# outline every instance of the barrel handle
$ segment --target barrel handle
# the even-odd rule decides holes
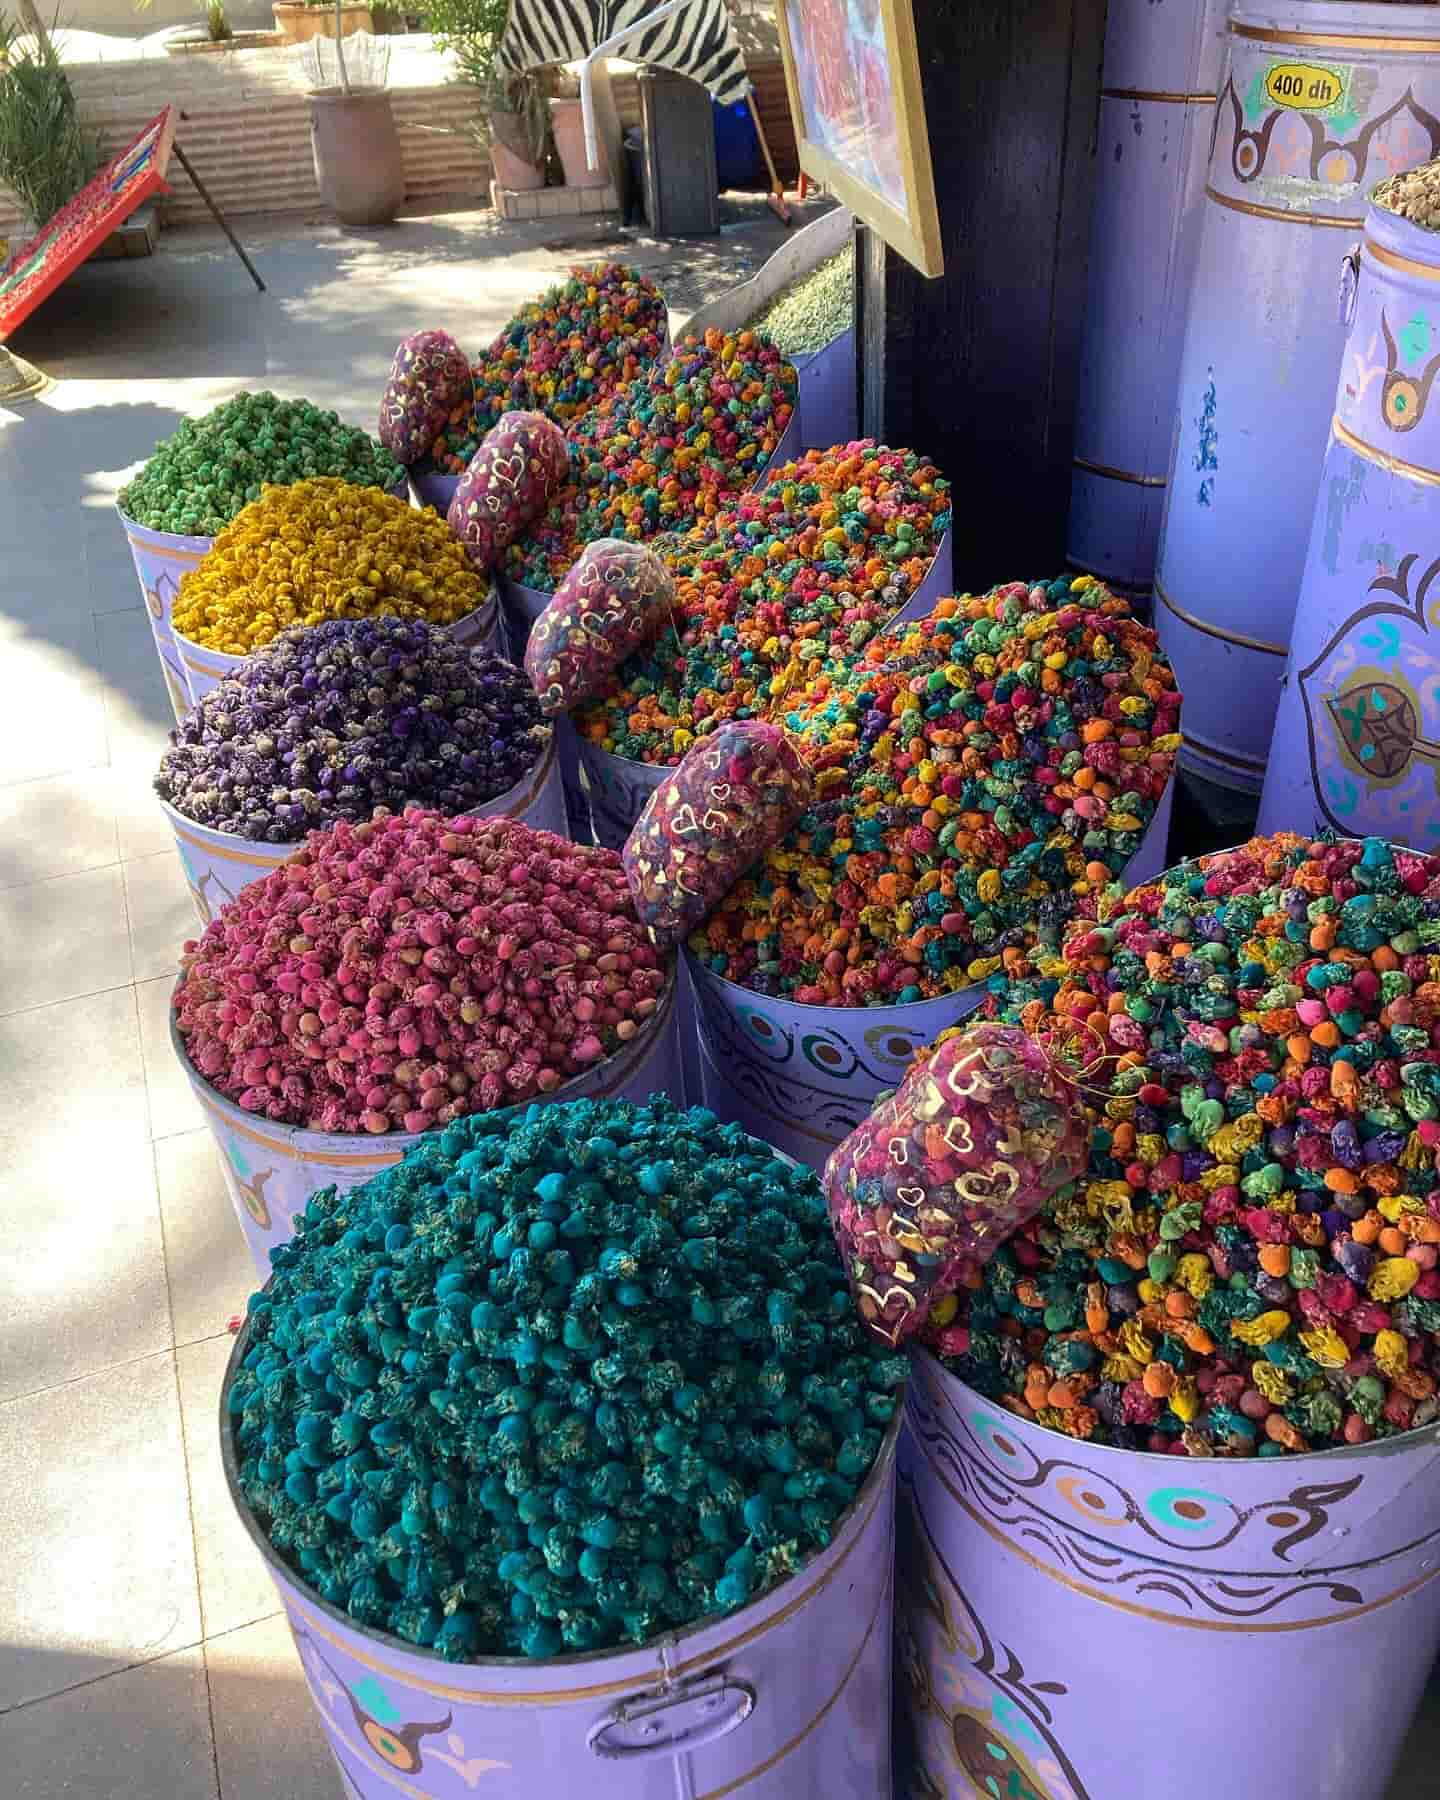
[[[1356,314],[1362,251],[1361,243],[1357,241],[1342,258],[1338,300],[1339,322],[1348,334]]]
[[[636,1763],[666,1757],[680,1758],[736,1729],[750,1717],[756,1702],[756,1693],[748,1684],[714,1673],[645,1692],[620,1703],[592,1727],[587,1735],[587,1748],[603,1760]]]

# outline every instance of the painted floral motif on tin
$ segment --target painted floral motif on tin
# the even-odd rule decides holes
[[[969,1602],[930,1535],[921,1512],[902,1480],[898,1541],[896,1668],[902,1723],[898,1762],[912,1800],[942,1800],[967,1791],[994,1800],[1093,1800],[1053,1732],[1052,1700],[1066,1696],[1064,1683],[1031,1678],[1010,1647],[994,1639]]]
[[[368,1674],[352,1684],[343,1680],[314,1637],[290,1615],[290,1625],[316,1705],[325,1724],[342,1748],[365,1764],[407,1776],[422,1777],[433,1764],[443,1765],[455,1773],[469,1790],[474,1790],[486,1773],[510,1768],[508,1763],[470,1755],[464,1738],[454,1727],[453,1709],[440,1718],[417,1721],[405,1717],[411,1700],[406,1689],[399,1687],[400,1699],[376,1675]],[[425,1791],[408,1786],[407,1792]]]
[[[1351,835],[1379,835],[1421,850],[1434,851],[1440,841],[1440,663],[1431,632],[1440,620],[1439,557],[1422,568],[1418,554],[1407,554],[1393,574],[1383,573],[1370,583],[1367,602],[1344,620],[1299,677],[1316,805],[1322,822]]]

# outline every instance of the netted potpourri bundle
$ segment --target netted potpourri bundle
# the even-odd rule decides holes
[[[461,1116],[547,1094],[632,1040],[656,1009],[669,976],[635,916],[616,852],[575,845],[507,819],[454,817],[416,810],[314,833],[287,864],[241,892],[185,951],[173,1007],[190,1063],[213,1087],[243,1108],[279,1122],[336,1133],[419,1132]]]
[[[927,1327],[940,1332],[955,1315],[957,1289],[972,1286],[1001,1243],[1085,1171],[1090,1131],[1081,1097],[1061,1063],[1019,1029],[982,1021],[962,1029],[915,1064],[899,1088],[831,1153],[823,1176],[833,1229],[861,1320],[876,1337],[893,1346]]]
[[[469,360],[452,337],[441,330],[419,332],[403,340],[396,352],[380,405],[379,440],[402,464],[414,464],[428,451],[443,428],[452,410],[474,394]]]
[[[182,577],[172,617],[178,634],[209,649],[241,656],[268,644],[289,627],[319,625],[328,619],[388,616],[422,618],[437,626],[453,624],[490,601],[492,589],[470,564],[445,522],[429,509],[417,509],[374,488],[361,488],[337,479],[318,479],[268,489],[222,532],[200,563]]]
[[[474,567],[484,573],[495,567],[508,546],[540,515],[568,476],[568,451],[560,429],[540,413],[506,412],[487,436],[460,481],[449,507],[448,522]]]
[[[1178,866],[1153,883],[1108,897],[1097,923],[1075,922],[1063,945],[1005,997],[1003,1015],[1052,1045],[1074,1039],[1095,1117],[1088,1169],[1072,1193],[1056,1196],[985,1267],[940,1348],[962,1379],[1024,1417],[1068,1435],[1131,1449],[1199,1457],[1298,1454],[1394,1435],[1440,1418],[1440,1048],[1440,861],[1382,843],[1276,836]]]
[[[631,760],[674,765],[694,740],[728,717],[768,716],[778,701],[833,657],[848,661],[918,592],[951,520],[949,486],[933,465],[915,453],[858,441],[808,453],[773,472],[763,489],[743,494],[683,536],[664,536],[656,545],[676,574],[675,634],[663,631],[624,662],[596,701],[583,708],[577,722],[592,743]]]
[[[509,1656],[544,1658],[646,1642],[746,1605],[794,1574],[827,1545],[879,1456],[909,1364],[868,1340],[853,1317],[816,1178],[701,1108],[683,1112],[658,1096],[646,1105],[586,1101],[468,1119],[429,1136],[399,1164],[341,1197],[332,1188],[313,1196],[264,1293],[251,1298],[246,1349],[225,1400],[235,1436],[238,1488],[277,1551],[328,1604],[454,1662]]]
[[[361,823],[380,805],[396,811],[412,803],[457,813],[482,805],[511,789],[535,766],[552,737],[522,671],[497,657],[459,645],[449,634],[417,619],[336,620],[286,631],[205,694],[172,734],[154,785],[161,798],[197,824],[262,843],[290,843],[339,818]]]
[[[796,743],[779,728],[757,721],[730,721],[692,748],[681,763],[653,790],[621,853],[637,914],[657,944],[677,944],[708,915],[734,884],[770,847],[781,841],[809,803],[813,792],[812,774]]]
[[[251,503],[259,500],[265,485],[281,486],[323,477],[389,490],[404,480],[404,470],[392,454],[363,431],[304,400],[285,400],[267,392],[240,394],[197,420],[189,420],[159,446],[136,478],[119,493],[119,506],[125,515],[143,526],[173,534],[215,537]]]
[[[473,388],[453,408],[431,448],[430,464],[440,473],[462,474],[486,434],[506,410],[537,410],[560,422],[572,421],[627,384],[644,379],[664,353],[668,314],[663,297],[650,278],[623,264],[572,267],[569,277],[520,310],[472,367]]]
[[[1055,946],[1071,916],[1094,910],[1098,896],[1135,856],[1170,778],[1178,745],[1179,693],[1154,633],[1133,619],[1128,604],[1085,575],[1044,584],[1009,584],[984,596],[941,599],[927,617],[884,630],[848,662],[835,657],[768,714],[802,740],[816,775],[816,799],[781,846],[732,891],[691,944],[715,972],[762,992],[820,1006],[890,1005],[937,997],[992,978],[1002,990],[1034,948]]]
[[[525,667],[542,710],[548,716],[563,713],[602,690],[620,663],[657,629],[672,604],[675,583],[659,556],[647,546],[616,539],[601,539],[589,545],[563,580],[532,629],[526,646]]]
[[[798,391],[797,372],[769,342],[748,331],[727,336],[712,327],[703,338],[684,338],[669,361],[610,397],[566,430],[573,476],[546,513],[509,552],[505,573],[536,590],[552,591],[588,543],[607,536],[642,541],[710,517],[752,487],[778,447],[793,413]]]

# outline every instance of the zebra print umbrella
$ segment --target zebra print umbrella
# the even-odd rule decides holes
[[[516,74],[544,65],[580,60],[601,43],[655,11],[659,0],[511,0],[509,19],[497,56],[501,68]],[[702,84],[724,105],[744,99],[751,85],[724,0],[694,0],[650,29],[637,30],[616,52],[630,60],[665,66]]]

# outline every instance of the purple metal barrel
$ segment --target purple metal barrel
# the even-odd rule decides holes
[[[1111,0],[1105,45],[1087,310],[1079,373],[1068,563],[1133,592],[1148,592],[1153,578],[1173,429],[1174,401],[1188,299],[1199,241],[1202,193],[1217,85],[1224,51],[1226,0],[1175,0],[1161,7],[1148,0]]]
[[[566,715],[555,720],[557,749],[559,753],[568,835],[575,843],[586,844],[597,842],[591,820],[589,795],[581,776],[579,742],[572,720]],[[550,593],[530,587],[501,576],[496,578],[509,657],[517,666],[522,667],[531,629],[552,597]]]
[[[879,1095],[898,1086],[916,1056],[944,1030],[961,1022],[987,998],[988,988],[980,982],[940,998],[887,1007],[824,1007],[764,996],[714,973],[687,949],[684,957],[696,999],[700,1068],[705,1104],[724,1121],[734,1121],[796,1160],[822,1171],[830,1152],[867,1117]],[[1171,782],[1124,877],[1128,887],[1152,880],[1165,869],[1174,786]]]
[[[763,1598],[737,1612],[635,1648],[548,1659],[452,1663],[384,1633],[367,1630],[325,1602],[280,1561],[239,1494],[228,1390],[248,1343],[243,1331],[232,1352],[219,1405],[222,1460],[233,1504],[269,1570],[288,1620],[322,1728],[351,1795],[360,1800],[392,1800],[397,1791],[418,1800],[541,1800],[575,1791],[593,1800],[710,1800],[738,1792],[753,1800],[890,1800],[892,1793],[890,1709],[896,1420],[852,1509],[839,1524],[831,1545]]]
[[[1367,213],[1363,243],[1343,257],[1341,307],[1349,332],[1257,828],[1306,832],[1334,828],[1350,836],[1377,835],[1427,852],[1440,848],[1436,777],[1440,755],[1440,641],[1435,603],[1440,597],[1440,400],[1430,413],[1431,384],[1440,365],[1440,236],[1373,205]]]
[[[260,1277],[269,1275],[271,1250],[294,1235],[293,1219],[314,1192],[331,1185],[345,1192],[399,1161],[419,1141],[418,1134],[393,1133],[380,1137],[324,1133],[276,1123],[246,1111],[217,1092],[191,1065],[171,1012],[171,1045],[214,1138],[231,1203]],[[679,1033],[681,987],[677,965],[656,1010],[637,1034],[614,1055],[564,1083],[547,1098],[554,1101],[607,1098],[642,1102],[658,1091],[682,1101]]]
[[[803,448],[825,449],[854,440],[859,436],[856,335],[852,326],[817,352],[797,352],[790,355],[800,377],[799,407]]]
[[[180,652],[175,640],[172,619],[174,601],[183,575],[196,567],[212,546],[211,538],[165,533],[144,527],[130,519],[117,507],[137,574],[171,706],[177,721],[184,718],[192,703]]]
[[[294,856],[300,845],[258,842],[205,826],[188,818],[164,800],[158,801],[170,825],[184,875],[202,925],[209,923],[244,887],[267,876]],[[556,744],[553,738],[529,772],[512,788],[468,812],[471,817],[509,817],[530,827],[565,836],[565,818]]]
[[[1440,1638],[1440,1430],[1433,1426],[1353,1449],[1278,1458],[1198,1460],[1123,1451],[1076,1441],[1021,1419],[974,1393],[921,1350],[914,1357],[901,1445],[898,1525],[897,1688],[902,1763],[914,1800],[957,1800],[973,1794],[1042,1795],[1048,1800],[1381,1800]]]
[[[440,473],[418,474],[413,472],[409,478],[409,484],[417,504],[422,508],[428,506],[434,508],[442,518],[447,516],[450,503],[459,484],[460,476]]]
[[[1182,765],[1222,785],[1255,793],[1261,788],[1345,336],[1332,302],[1336,254],[1360,226],[1366,192],[1378,179],[1440,153],[1440,11],[1433,5],[1354,3],[1350,0],[1292,0],[1283,6],[1237,8],[1230,18],[1228,62],[1216,111],[1199,259],[1192,290],[1179,387],[1177,435],[1155,589],[1158,630],[1187,697]]]

